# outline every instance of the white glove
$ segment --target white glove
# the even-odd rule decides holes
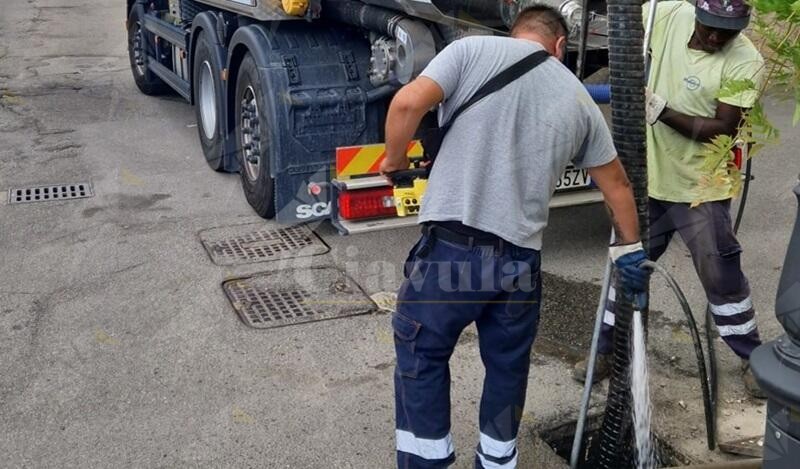
[[[663,98],[654,93],[648,88],[646,88],[646,120],[649,125],[653,125],[657,122],[667,105],[667,101]]]
[[[641,241],[634,243],[630,244],[618,245],[613,245],[609,246],[609,257],[611,258],[612,262],[616,262],[619,258],[627,254],[641,250],[643,250],[643,245]]]

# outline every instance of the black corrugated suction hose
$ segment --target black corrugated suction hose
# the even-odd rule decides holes
[[[641,0],[608,0],[609,67],[610,73],[612,120],[612,132],[616,148],[633,187],[641,231],[641,240],[648,240],[648,204],[644,92],[645,78],[643,54],[643,42],[644,32]],[[593,445],[591,456],[593,467],[612,469],[629,467],[632,457],[630,376],[630,350],[629,343],[633,309],[630,299],[615,302],[615,325],[613,346],[614,362],[604,418],[599,437]],[[648,317],[645,310],[642,317]]]

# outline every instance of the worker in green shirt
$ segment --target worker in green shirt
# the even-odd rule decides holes
[[[726,165],[711,173],[704,168],[705,160],[700,156],[703,144],[720,135],[736,136],[744,112],[758,100],[757,86],[732,95],[717,96],[726,82],[749,80],[758,85],[765,62],[749,39],[740,33],[749,24],[750,8],[743,0],[697,0],[693,1],[659,1],[651,37],[651,61],[646,100],[649,209],[650,224],[649,257],[656,261],[664,252],[676,231],[690,250],[695,268],[705,291],[720,336],[741,359],[744,385],[748,393],[756,397],[764,397],[757,385],[749,368],[749,355],[760,343],[748,281],[741,270],[740,257],[742,249],[733,232],[730,214],[732,192]],[[595,378],[602,379],[610,373],[614,317],[612,312],[615,293],[612,288],[601,333]],[[587,362],[583,361],[575,365],[574,378],[585,381]],[[645,4],[643,16],[647,18],[650,4]]]

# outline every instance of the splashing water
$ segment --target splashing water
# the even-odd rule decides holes
[[[650,432],[651,422],[651,406],[644,330],[641,311],[634,311],[633,322],[631,360],[631,393],[633,401],[633,421],[636,447],[637,469],[654,469],[656,465],[655,451]]]

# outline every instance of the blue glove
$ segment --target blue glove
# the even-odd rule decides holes
[[[641,242],[634,244],[611,246],[609,252],[612,260],[617,270],[618,279],[623,292],[631,300],[636,299],[638,303],[646,303],[646,298],[641,298],[643,293],[646,292],[651,271],[641,265],[648,259]],[[645,305],[636,305],[643,307]]]

